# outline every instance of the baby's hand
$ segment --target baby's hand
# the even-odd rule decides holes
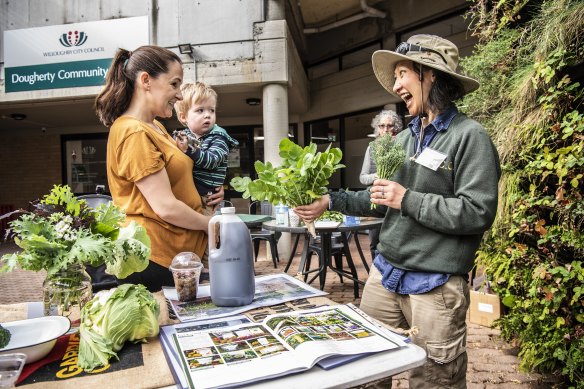
[[[178,133],[177,135],[176,133],[175,139],[177,147],[183,152],[186,152],[188,149],[188,141],[187,136],[183,133]]]

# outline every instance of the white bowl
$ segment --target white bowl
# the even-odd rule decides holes
[[[56,342],[57,338],[65,334],[70,329],[71,325],[69,318],[61,316],[48,316],[24,320],[2,323],[3,327],[9,330],[11,334],[11,338],[8,344],[5,348],[0,349],[0,354],[15,353],[23,353],[27,355],[26,364],[31,363],[43,358],[52,350]]]

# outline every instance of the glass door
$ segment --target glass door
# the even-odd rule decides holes
[[[359,178],[365,152],[366,148],[373,139],[372,135],[373,131],[371,124],[372,119],[380,112],[380,108],[340,115],[336,117],[317,120],[305,123],[305,144],[315,143],[319,151],[323,151],[327,146],[336,147],[340,147],[343,153],[342,163],[347,167],[334,173],[330,180],[329,188],[335,189],[344,188],[355,190],[363,189],[365,186],[361,184]]]
[[[230,199],[236,197],[241,197],[241,193],[234,190],[229,184],[232,178],[237,177],[253,177],[253,164],[255,160],[253,137],[253,128],[246,126],[235,126],[231,127],[223,127],[228,131],[229,135],[238,141],[239,145],[230,152],[228,162],[227,174],[224,187],[225,191],[225,198]]]
[[[344,118],[344,139],[343,152],[345,165],[350,168],[344,169],[344,183],[343,187],[347,187],[351,189],[362,189],[367,186],[360,183],[360,173],[363,165],[365,152],[370,142],[374,140],[373,133],[373,129],[371,126],[372,119],[379,113],[379,109],[371,112],[349,115]]]
[[[63,177],[66,184],[70,186],[73,192],[77,195],[83,194],[96,193],[98,186],[102,187],[103,192],[109,193],[109,189],[107,180],[106,161],[107,133],[92,134],[64,135],[61,140],[62,148]]]
[[[305,139],[309,139],[305,144],[313,143],[317,145],[317,150],[322,152],[326,150],[326,148],[330,146],[340,148],[341,146],[341,137],[340,139],[341,132],[340,128],[341,122],[339,118],[334,118],[332,119],[327,119],[315,121],[307,124],[308,133]],[[338,170],[333,174],[329,180],[329,188],[333,188],[337,189],[342,187],[341,180],[341,174],[342,170]]]
[[[250,177],[252,180],[257,178],[254,166],[256,160],[264,161],[264,138],[263,127],[260,125],[250,126],[234,126],[224,127],[228,132],[230,136],[238,140],[239,146],[230,152],[227,173],[227,177],[225,183],[225,198],[241,198],[241,193],[233,190],[229,183],[233,177]],[[297,143],[298,135],[298,125],[294,123],[289,125],[288,138]]]

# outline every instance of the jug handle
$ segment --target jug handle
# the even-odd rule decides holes
[[[216,242],[217,244],[216,235],[216,230],[215,226],[220,220],[222,215],[215,215],[210,219],[208,227],[208,241],[209,253],[213,250],[217,249]]]

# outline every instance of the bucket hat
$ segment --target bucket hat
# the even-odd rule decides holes
[[[412,36],[405,42],[400,43],[394,51],[384,50],[379,50],[374,52],[372,58],[372,63],[374,72],[378,80],[385,89],[394,96],[399,96],[392,90],[395,82],[394,69],[397,63],[404,60],[409,60],[446,73],[457,79],[462,83],[466,95],[475,90],[480,86],[479,82],[458,72],[459,54],[457,46],[448,40],[438,36],[432,35],[421,34]]]

